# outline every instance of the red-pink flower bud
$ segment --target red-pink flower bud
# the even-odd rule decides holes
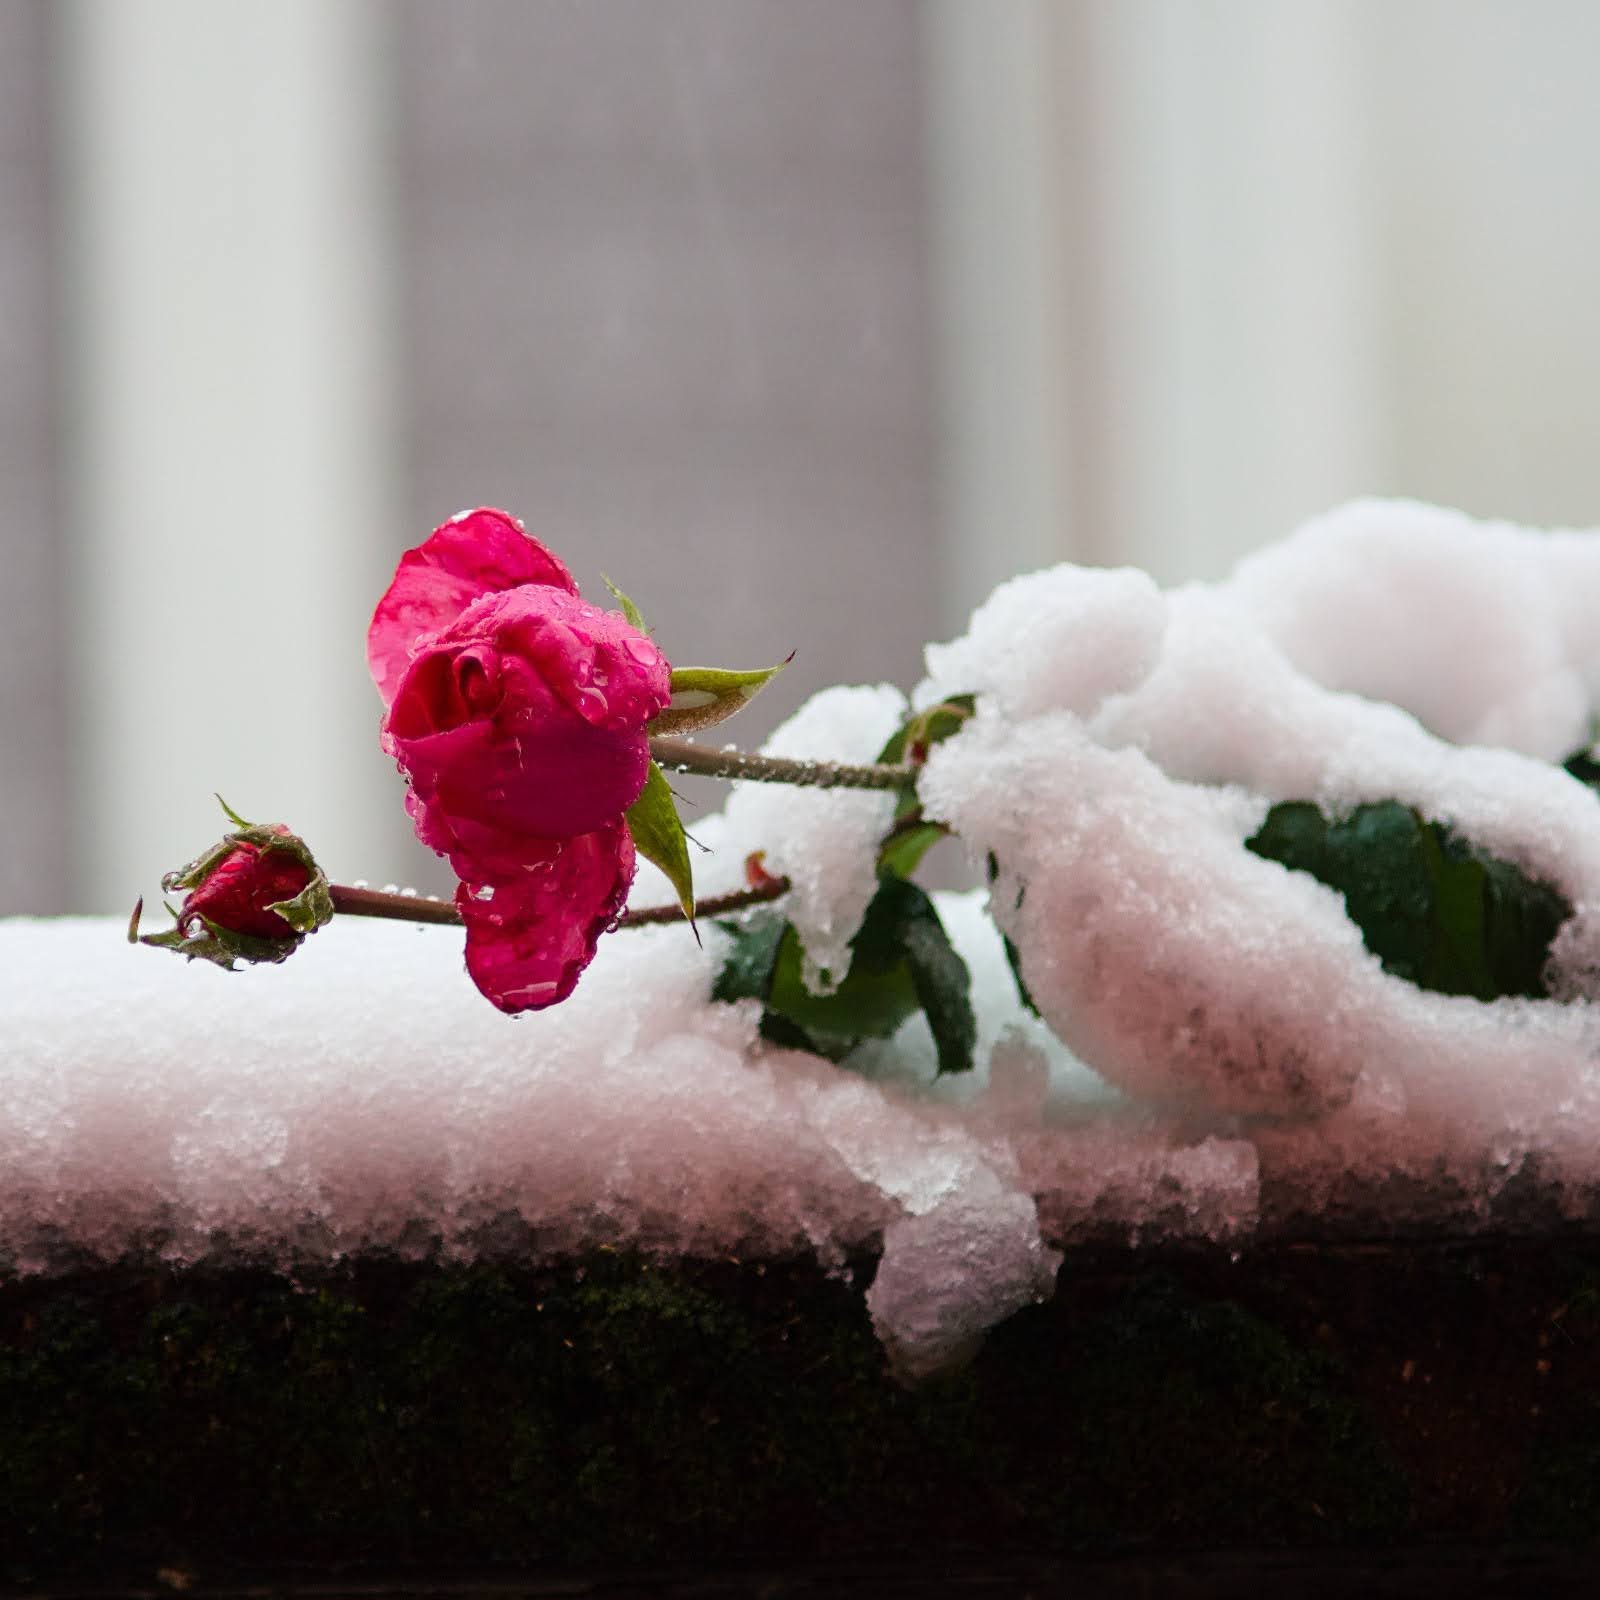
[[[162,878],[168,892],[187,891],[181,905],[172,909],[176,926],[160,934],[145,936],[138,941],[232,969],[236,962],[280,962],[296,949],[305,935],[331,920],[333,908],[329,883],[302,839],[281,824],[253,825],[228,812],[239,827],[191,863]],[[130,927],[130,940],[137,937],[138,908]]]
[[[178,914],[181,927],[197,914],[221,929],[261,939],[297,939],[297,932],[271,905],[292,900],[310,884],[313,871],[297,856],[285,850],[265,849],[241,840],[211,868],[204,879],[185,898]]]

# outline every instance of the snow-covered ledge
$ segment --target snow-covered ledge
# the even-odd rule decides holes
[[[1543,1403],[1523,1392],[1564,1359],[1563,1461],[1600,1446],[1571,1431],[1600,1404],[1600,1348],[1589,1306],[1600,1284],[1600,801],[1553,764],[1585,743],[1600,698],[1600,539],[1472,524],[1422,507],[1365,504],[1303,530],[1225,583],[1162,594],[1140,574],[1058,569],[1004,587],[959,641],[932,649],[917,703],[976,692],[978,715],[931,755],[920,791],[930,812],[997,863],[994,913],[1043,1016],[1024,1010],[985,892],[938,897],[946,927],[972,973],[978,1065],[938,1078],[927,1024],[918,1017],[845,1067],[765,1042],[757,1002],[711,999],[732,936],[715,926],[622,931],[604,940],[577,993],[559,1008],[512,1020],[486,1006],[461,969],[461,931],[338,919],[284,968],[233,974],[160,959],[100,918],[0,923],[0,1285],[14,1372],[57,1371],[38,1347],[41,1307],[141,1275],[155,1300],[195,1290],[219,1328],[250,1315],[238,1297],[350,1290],[367,1316],[386,1277],[472,1284],[490,1343],[563,1306],[560,1345],[581,1346],[583,1305],[602,1323],[622,1304],[662,1326],[749,1292],[754,1307],[786,1287],[775,1343],[733,1330],[740,1355],[772,1388],[794,1378],[778,1345],[832,1337],[855,1317],[859,1341],[816,1359],[840,1377],[827,1427],[854,1439],[868,1408],[914,1456],[931,1426],[948,1458],[1004,1475],[972,1410],[1031,1351],[1003,1425],[1026,1433],[1043,1388],[1081,1417],[1144,1370],[1170,1399],[1174,1363],[1209,1362],[1211,1403],[1289,1408],[1281,1449],[1336,1461],[1339,1488],[1308,1466],[1281,1513],[1284,1536],[1316,1531],[1307,1506],[1340,1495],[1337,1536],[1481,1530],[1488,1495],[1500,1526],[1564,1532],[1560,1512],[1589,1503],[1558,1487],[1484,1491],[1420,1513],[1427,1455],[1385,1429],[1445,1369],[1452,1427],[1469,1407],[1473,1376],[1429,1317],[1454,1294],[1489,1360],[1527,1366],[1515,1403],[1537,1420]],[[1488,1002],[1424,992],[1387,975],[1330,889],[1244,849],[1274,800],[1311,799],[1331,810],[1394,798],[1559,889],[1574,909],[1553,952],[1553,998]],[[846,948],[872,892],[872,852],[892,796],[846,791],[738,790],[707,822],[701,893],[735,883],[751,849],[795,882],[788,914],[820,965]],[[897,690],[830,690],[773,739],[773,753],[870,761],[907,706]],[[1134,1537],[1144,1503],[1157,1528],[1273,1538],[1273,1523],[1235,1523],[1202,1505],[1162,1522],[1162,1472],[1122,1506],[1110,1539]],[[1020,1512],[1031,1543],[1094,1543],[1048,1496]],[[510,1554],[570,1556],[583,1547],[525,1520]],[[1057,1444],[1081,1466],[1091,1448],[1069,1416]],[[1528,1428],[1478,1442],[1528,1457]],[[1503,1329],[1484,1284],[1515,1282]],[[1033,1438],[1034,1469],[1053,1471],[1050,1442]],[[699,1308],[662,1310],[667,1281]],[[1083,1371],[1101,1374],[1100,1402],[1081,1389]],[[646,873],[636,899],[668,898]]]

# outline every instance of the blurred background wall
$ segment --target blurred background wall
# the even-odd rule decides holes
[[[219,830],[212,790],[249,815],[292,820],[341,878],[443,882],[406,830],[362,658],[364,620],[398,553],[463,504],[502,503],[562,551],[588,589],[605,570],[640,600],[672,658],[725,665],[797,660],[730,733],[751,744],[811,691],[835,681],[916,680],[921,642],[950,633],[996,580],[1054,559],[1145,565],[1166,582],[1221,575],[1241,554],[1354,493],[1410,494],[1529,522],[1600,525],[1595,372],[1600,369],[1599,9],[1583,0],[326,0],[0,0],[0,911],[119,910]]]

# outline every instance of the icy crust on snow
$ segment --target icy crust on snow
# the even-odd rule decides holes
[[[503,1251],[548,1258],[607,1244],[689,1255],[812,1253],[842,1270],[853,1253],[885,1247],[872,1313],[907,1376],[937,1369],[1007,1310],[1049,1294],[1059,1256],[1041,1236],[1029,1173],[1072,1168],[1078,1130],[1063,1126],[1046,1157],[1037,1151],[1048,1062],[1036,1053],[1026,1115],[1004,1093],[959,1106],[868,1080],[801,1053],[763,1048],[754,1004],[707,1004],[727,936],[708,924],[703,951],[678,928],[638,929],[608,939],[575,995],[559,1008],[513,1020],[486,1006],[462,973],[460,931],[345,920],[322,932],[285,966],[231,974],[130,948],[111,919],[0,922],[0,971],[7,973],[0,1066],[0,1262],[30,1272],[155,1249],[173,1263],[246,1254],[286,1263],[376,1249],[450,1259]],[[1115,1226],[1086,1193],[1082,1222]],[[984,931],[983,919],[952,915],[952,925]],[[1192,1181],[1176,1153],[1179,1187]]]
[[[1589,737],[1600,683],[1600,536],[1533,533],[1409,504],[1363,503],[1313,523],[1218,584],[1161,592],[1142,574],[1061,567],[1002,585],[959,640],[931,647],[915,705],[973,692],[977,715],[933,753],[919,785],[924,805],[999,869],[991,890],[936,900],[972,978],[978,1064],[971,1074],[937,1079],[935,1046],[920,1015],[838,1066],[761,1041],[758,1005],[709,1002],[728,936],[702,921],[703,948],[672,926],[615,933],[564,1005],[516,1020],[487,1007],[462,974],[460,931],[338,919],[283,967],[231,975],[128,947],[110,921],[0,922],[0,1257],[22,1271],[153,1248],[181,1263],[244,1250],[285,1262],[378,1248],[446,1258],[501,1251],[552,1256],[610,1243],[690,1254],[809,1251],[834,1266],[882,1249],[866,1304],[899,1370],[914,1378],[958,1360],[988,1325],[1050,1291],[1060,1251],[1088,1240],[1244,1239],[1283,1227],[1369,1231],[1600,1219],[1600,801],[1553,765]],[[1333,892],[1243,848],[1271,804],[1295,798],[1334,809],[1398,798],[1560,888],[1575,909],[1554,951],[1557,1000],[1480,1002],[1425,993],[1383,973]],[[693,823],[701,895],[741,886],[751,851],[795,884],[787,906],[816,970],[839,976],[869,898],[891,796],[744,785],[721,814]],[[907,712],[897,689],[830,689],[772,738],[774,754],[870,761]],[[1041,1018],[1021,1007],[999,929],[1012,937]],[[668,901],[665,882],[643,870],[634,903]]]

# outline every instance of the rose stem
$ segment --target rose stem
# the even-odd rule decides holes
[[[335,913],[445,925],[460,925],[461,917],[453,903],[336,884],[329,886]],[[774,900],[790,890],[790,880],[779,876],[759,886],[699,901],[696,907],[697,917],[715,917]],[[678,905],[663,905],[624,912],[615,924],[618,929],[685,920]]]
[[[744,779],[802,786],[897,790],[913,783],[918,769],[910,764],[879,764],[851,765],[820,761],[797,760],[718,749],[675,738],[661,736],[650,738],[650,752],[655,761],[668,770],[729,779]]]

